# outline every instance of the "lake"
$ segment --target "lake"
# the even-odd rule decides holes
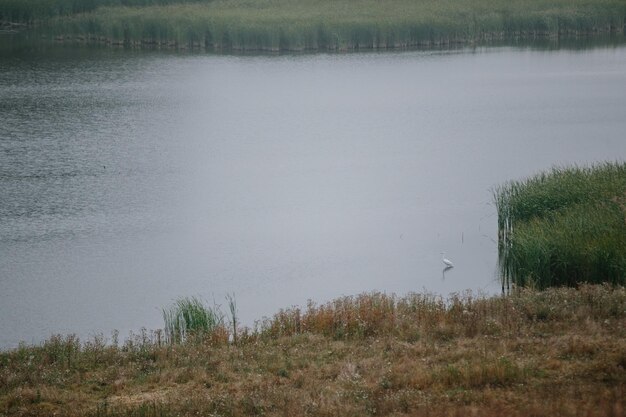
[[[77,333],[82,339],[117,329],[124,338],[128,332],[163,327],[161,310],[180,296],[197,296],[225,307],[227,294],[235,294],[241,319],[247,326],[286,307],[371,291],[401,294],[417,290],[446,295],[467,290],[491,295],[500,291],[497,272],[496,211],[492,201],[492,188],[508,180],[519,179],[556,166],[626,159],[626,45],[601,48],[551,51],[506,47],[432,51],[264,56],[241,56],[87,48],[55,48],[6,52],[0,58],[0,347],[14,347],[21,341],[37,344],[54,333]],[[443,275],[442,251],[456,264]]]

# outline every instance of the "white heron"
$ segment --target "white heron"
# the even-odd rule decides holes
[[[447,266],[445,267],[450,268],[454,267],[454,265],[450,260],[445,257],[445,252],[441,252],[442,256],[442,262]]]

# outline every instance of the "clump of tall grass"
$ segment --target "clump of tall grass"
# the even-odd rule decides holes
[[[512,181],[494,190],[494,198],[498,213],[498,247],[503,289],[511,284],[544,288],[551,286],[574,285],[580,282],[626,284],[626,163],[606,163],[591,167],[556,168],[522,181]]]
[[[222,314],[217,306],[213,308],[205,305],[202,301],[195,297],[186,297],[178,299],[169,309],[163,309],[163,317],[165,325],[165,335],[167,340],[171,343],[179,343],[192,338],[201,338],[208,336],[217,331],[224,332],[223,325],[224,319]]]

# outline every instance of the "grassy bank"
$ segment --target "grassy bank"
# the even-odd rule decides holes
[[[99,337],[81,344],[76,337],[53,337],[40,346],[25,346],[0,354],[0,415],[23,416],[185,416],[189,415],[224,416],[274,415],[289,416],[441,415],[522,416],[624,416],[626,403],[626,291],[623,287],[583,286],[577,289],[522,290],[508,297],[478,298],[465,295],[444,300],[434,296],[415,294],[399,298],[376,293],[339,299],[324,305],[283,311],[254,330],[240,330],[236,345],[228,335],[228,326],[212,329],[198,339],[190,337],[183,343],[167,344],[158,332],[137,334],[122,344]]]
[[[626,281],[626,163],[608,163],[603,165],[587,168],[556,169],[522,181],[513,181],[495,190],[495,198],[498,211],[499,247],[500,262],[504,283],[543,288],[551,286],[574,285],[580,282],[608,282],[624,285]]]
[[[626,3],[620,0],[526,0],[513,2],[502,0],[338,0],[215,0],[208,2],[142,7],[105,6],[89,11],[42,20],[39,24],[48,35],[58,38],[142,46],[167,46],[244,50],[333,50],[395,48],[472,42],[488,39],[527,38],[566,35],[585,35],[598,32],[623,32],[626,15]],[[5,9],[7,0],[0,0],[0,10]]]

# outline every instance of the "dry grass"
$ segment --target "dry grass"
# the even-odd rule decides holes
[[[377,293],[343,298],[324,305],[283,311],[254,330],[238,329],[239,338],[236,347],[222,336],[172,345],[161,343],[160,333],[141,332],[120,346],[100,338],[82,344],[74,337],[54,337],[40,346],[25,346],[0,354],[0,415],[31,416],[59,415],[136,416],[233,416],[256,415],[281,416],[358,416],[371,415],[454,416],[469,415],[492,416],[624,416],[626,377],[626,289],[604,285],[541,291],[521,290],[507,297],[476,298],[466,294],[443,299],[435,296],[414,294],[401,298]]]

